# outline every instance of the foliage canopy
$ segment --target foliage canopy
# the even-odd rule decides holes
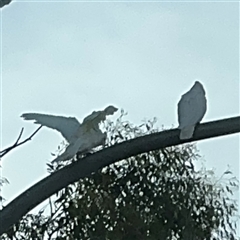
[[[197,172],[193,163],[200,158],[195,145],[185,145],[166,148],[132,157],[111,165],[94,174],[90,178],[81,179],[76,183],[62,190],[54,201],[50,200],[50,214],[45,215],[43,210],[36,214],[28,214],[18,224],[2,237],[2,239],[100,239],[177,239],[189,240],[216,239],[236,239],[236,223],[231,219],[237,212],[236,204],[229,196],[233,194],[233,189],[237,187],[237,182],[233,177],[225,185],[220,181],[214,181],[212,172],[202,170]],[[123,120],[124,112],[115,123],[108,121],[104,127],[108,135],[107,146],[139,136],[158,131],[154,128],[155,120],[146,122],[137,127]],[[76,156],[81,161],[82,156]],[[223,176],[230,174],[229,170]]]

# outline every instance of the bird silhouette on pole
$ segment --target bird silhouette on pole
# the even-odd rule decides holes
[[[178,104],[178,118],[180,133],[180,139],[189,139],[193,136],[196,124],[199,124],[206,112],[207,106],[207,101],[205,95],[205,91],[202,84],[198,81],[196,81],[193,86],[187,93],[183,94]]]
[[[36,113],[25,113],[20,116],[27,120],[35,120],[34,123],[54,129],[60,132],[65,139],[68,143],[68,145],[63,153],[51,162],[65,161],[74,157],[78,152],[83,153],[87,152],[94,148],[105,144],[106,138],[106,134],[101,131],[98,125],[105,120],[107,115],[113,115],[118,109],[113,106],[107,106],[104,110],[100,111],[93,111],[91,114],[84,118],[83,122],[80,124],[76,118],[72,117],[68,117],[58,116]]]

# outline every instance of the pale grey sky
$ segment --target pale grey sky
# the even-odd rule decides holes
[[[202,122],[215,120],[239,115],[239,4],[231,2],[149,2],[97,2],[15,1],[1,10],[2,63],[1,92],[1,149],[11,145],[16,139],[21,128],[24,127],[24,137],[28,136],[38,127],[30,122],[21,120],[20,115],[27,112],[36,112],[76,117],[80,120],[94,110],[98,110],[112,104],[129,112],[127,119],[139,125],[141,120],[157,117],[159,126],[163,125],[167,128],[177,125],[177,104],[182,94],[189,90],[197,78],[205,87],[208,103],[208,110]],[[47,175],[45,163],[53,159],[49,152],[54,152],[62,139],[57,132],[44,128],[29,142],[4,157],[2,163],[2,175],[10,181],[10,185],[6,185],[3,190],[3,196],[9,201]],[[239,179],[239,135],[237,134],[197,142],[198,147],[207,167],[216,169],[216,174],[221,175],[228,165]]]

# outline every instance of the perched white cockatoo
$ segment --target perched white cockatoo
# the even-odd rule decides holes
[[[179,127],[177,128],[181,129],[180,135],[180,139],[188,139],[192,138],[196,124],[198,124],[202,119],[206,112],[206,102],[205,91],[202,85],[199,81],[196,81],[192,88],[186,93],[182,96],[178,104],[178,117]]]
[[[118,109],[113,106],[109,106],[102,111],[94,111],[83,120],[81,125],[76,118],[70,117],[65,117],[34,113],[26,113],[21,115],[25,120],[35,120],[34,123],[54,129],[60,132],[69,144],[66,148],[63,154],[62,154],[51,162],[56,162],[68,160],[72,158],[75,154],[79,152],[83,153],[88,151],[98,146],[105,144],[106,137],[106,133],[104,133],[100,130],[99,125],[101,122],[105,120],[107,115],[111,115],[115,113]]]

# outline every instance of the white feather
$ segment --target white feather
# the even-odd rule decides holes
[[[205,91],[201,83],[197,81],[196,81],[194,85],[188,92],[183,95],[182,96],[178,104],[178,115],[179,127],[177,128],[181,129],[180,135],[180,139],[189,139],[193,136],[196,124],[198,124],[202,119],[206,112],[206,102]]]

